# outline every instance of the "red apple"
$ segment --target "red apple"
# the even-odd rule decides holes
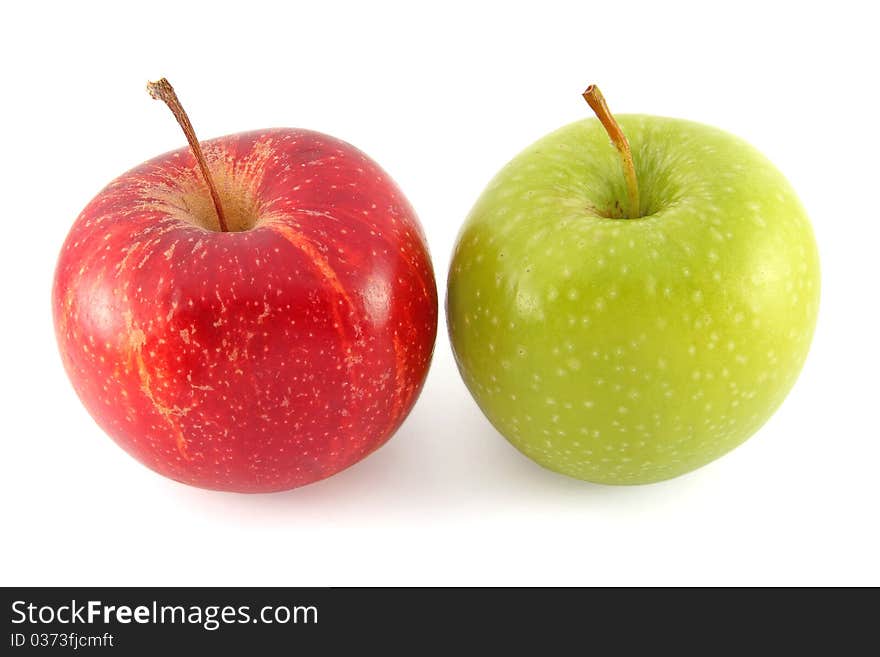
[[[98,424],[123,448],[148,467],[175,480],[210,489],[246,492],[282,491],[325,478],[357,462],[387,441],[406,417],[421,390],[432,356],[437,320],[436,288],[425,239],[414,211],[393,181],[374,161],[348,143],[306,130],[272,129],[227,136],[201,143],[207,170],[200,170],[198,144],[184,114],[182,123],[195,149],[180,149],[152,159],[114,180],[89,203],[75,222],[62,248],[55,276],[52,310],[63,363],[78,395]]]

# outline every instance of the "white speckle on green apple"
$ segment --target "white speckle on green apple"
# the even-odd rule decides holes
[[[715,128],[683,120],[637,115],[616,116],[632,154],[633,180],[627,174],[626,151],[609,145],[615,122],[608,112],[604,122],[591,118],[563,127],[530,146],[500,171],[474,206],[457,241],[449,274],[447,304],[450,335],[458,367],[469,390],[492,424],[519,450],[545,467],[580,479],[611,484],[643,484],[675,477],[708,463],[745,441],[769,418],[791,389],[807,356],[817,316],[820,287],[818,254],[808,217],[788,182],[768,160],[744,141]]]

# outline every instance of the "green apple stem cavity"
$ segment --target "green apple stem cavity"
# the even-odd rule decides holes
[[[596,115],[608,134],[614,146],[620,155],[629,199],[629,211],[626,218],[640,218],[640,198],[636,173],[632,153],[628,139],[610,111],[602,94],[597,85],[591,84],[583,93],[584,98]]]
[[[165,77],[155,82],[148,82],[147,89],[152,98],[161,100],[168,106],[184,133],[207,185],[216,213],[221,232],[228,232],[229,228],[223,210],[218,191],[210,172],[207,162],[188,116],[183,107],[173,88]]]

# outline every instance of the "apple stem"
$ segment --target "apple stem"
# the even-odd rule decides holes
[[[152,98],[162,100],[168,106],[184,133],[208,187],[217,216],[220,228],[223,233],[229,231],[218,193],[210,172],[208,165],[197,138],[193,127],[171,84],[164,77],[155,82],[148,82],[147,89]]]
[[[630,210],[628,218],[639,218],[640,214],[640,198],[637,178],[630,145],[619,124],[611,113],[605,100],[597,85],[592,84],[583,93],[584,98],[599,119],[621,157],[628,194]]]

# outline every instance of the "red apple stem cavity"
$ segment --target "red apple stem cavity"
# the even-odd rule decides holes
[[[628,218],[639,218],[640,214],[640,198],[636,173],[630,145],[619,124],[611,113],[605,100],[597,85],[592,84],[584,91],[583,96],[602,124],[621,157],[629,201],[629,209]]]
[[[168,106],[184,133],[208,187],[217,216],[220,229],[223,233],[229,231],[218,193],[206,160],[196,136],[194,129],[173,88],[165,77],[155,82],[148,82],[147,89],[152,98],[161,100]]]

